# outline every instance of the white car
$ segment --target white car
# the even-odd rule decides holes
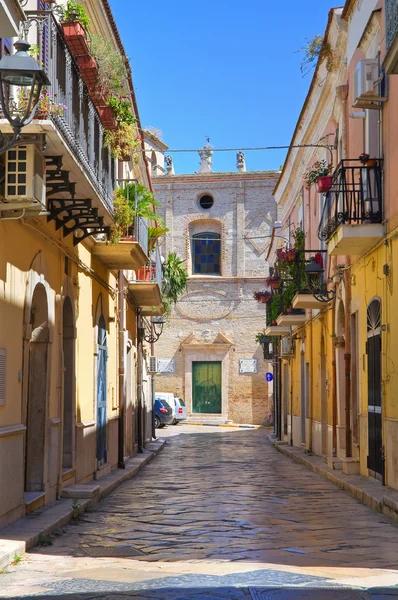
[[[155,397],[166,401],[171,407],[173,411],[173,420],[172,424],[176,425],[181,421],[186,419],[187,415],[185,403],[183,399],[179,397],[175,397],[173,393],[160,392],[156,391],[155,393]]]

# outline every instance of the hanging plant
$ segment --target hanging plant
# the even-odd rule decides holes
[[[262,332],[258,332],[255,337],[255,339],[256,343],[261,344],[264,337],[265,337],[265,333],[263,330]]]
[[[165,282],[163,292],[166,297],[173,303],[176,304],[180,296],[184,293],[187,288],[188,274],[186,268],[183,266],[185,261],[179,258],[175,252],[169,254],[163,266],[163,271]]]
[[[112,110],[115,118],[117,122],[130,125],[136,124],[137,120],[132,113],[132,109],[131,100],[124,98],[119,98],[113,95],[107,99],[107,104]]]
[[[279,293],[275,293],[277,294],[274,294],[270,303],[269,310],[269,316],[272,324],[275,324],[277,319],[281,312],[281,296]]]
[[[139,147],[140,143],[139,139],[137,139],[137,133],[136,126],[133,124],[120,123],[117,128],[112,130],[108,129],[104,131],[104,145],[105,147],[109,146],[111,151],[111,156],[116,159],[122,161],[129,161],[133,159],[134,151]]]
[[[166,234],[169,230],[167,227],[163,226],[152,226],[148,228],[148,237],[149,251],[152,251],[154,248],[158,239]]]
[[[257,302],[262,303],[266,303],[270,300],[271,296],[270,292],[266,290],[261,290],[263,291],[256,291],[253,293],[253,297]]]
[[[265,284],[275,290],[276,289],[278,289],[280,285],[280,278],[278,274],[272,274],[265,280]]]

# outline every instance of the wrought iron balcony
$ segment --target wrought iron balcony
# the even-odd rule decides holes
[[[163,273],[161,256],[157,243],[151,253],[152,260],[146,265],[135,272],[134,276],[130,279],[129,286],[129,292],[137,306],[141,307],[143,316],[151,316],[162,315],[164,311],[163,307],[161,294],[162,290]]]
[[[342,160],[334,173],[332,186],[327,195],[318,230],[318,236],[320,240],[328,242],[342,225],[362,225],[381,224],[383,217],[382,174],[381,160],[368,161],[374,164],[362,165],[359,160]]]
[[[26,37],[32,25],[37,29],[40,53],[39,60],[42,64],[51,82],[50,96],[56,99],[56,103],[67,107],[61,115],[51,114],[47,117],[55,126],[65,144],[83,170],[102,203],[109,213],[113,214],[113,192],[116,186],[116,161],[111,157],[109,148],[103,146],[103,127],[96,108],[90,98],[87,87],[82,78],[77,63],[68,48],[59,25],[51,11],[26,11],[27,21],[23,23],[24,32]]]

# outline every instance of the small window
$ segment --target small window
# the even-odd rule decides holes
[[[221,242],[220,235],[216,233],[205,232],[205,233],[194,234],[192,241],[192,253],[193,263],[192,270],[193,274],[216,275],[221,275],[220,264],[220,259],[221,255],[220,251],[221,247]]]
[[[206,210],[211,208],[212,207],[214,203],[214,199],[209,195],[204,195],[200,197],[199,202],[201,208]]]

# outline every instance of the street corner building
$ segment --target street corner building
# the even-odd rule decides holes
[[[256,333],[265,326],[265,305],[256,303],[252,294],[264,285],[267,251],[275,219],[276,209],[273,192],[279,173],[274,171],[247,171],[243,152],[237,153],[237,170],[233,172],[213,172],[211,167],[213,151],[209,144],[199,151],[199,168],[195,174],[175,174],[173,160],[167,153],[167,147],[149,133],[145,139],[148,158],[151,162],[153,187],[168,229],[162,248],[163,253],[175,252],[185,263],[189,276],[187,290],[174,307],[168,325],[156,347],[159,369],[156,386],[158,391],[175,393],[185,399],[189,421],[200,423],[264,424],[272,409],[272,389],[266,382],[266,372],[273,367],[264,360],[262,347],[256,340]]]
[[[66,13],[67,5],[29,1],[6,0],[0,4],[0,57],[12,59],[15,49],[11,41],[21,29],[30,44],[31,61],[43,67],[50,84],[43,89],[34,117],[21,131],[20,140],[13,138],[12,118],[28,110],[28,88],[4,85],[4,100],[11,108],[2,106],[0,164],[0,527],[62,496],[67,487],[101,478],[148,444],[152,435],[152,398],[148,348],[143,339],[147,314],[162,314],[160,256],[157,247],[148,248],[148,222],[136,213],[130,230],[111,240],[117,220],[113,194],[126,183],[150,187],[150,176],[141,147],[140,123],[130,73],[125,66],[125,54],[107,0],[83,2],[87,20],[81,23]],[[95,35],[121,69],[119,84],[126,87],[119,91],[103,85],[104,53],[96,55],[88,42],[88,34],[94,45]],[[110,109],[107,98],[123,94],[126,123]],[[150,278],[142,275],[150,263]],[[126,130],[134,142],[126,144]]]
[[[363,2],[348,0],[344,7],[331,10],[312,82],[293,135],[290,149],[274,194],[277,206],[281,240],[275,240],[270,260],[280,287],[271,294],[270,305],[275,308],[275,323],[269,322],[268,334],[274,336],[278,367],[277,395],[278,413],[277,433],[282,440],[324,457],[329,467],[373,478],[394,489],[398,489],[397,448],[398,425],[396,357],[397,353],[398,323],[394,309],[398,300],[394,277],[394,262],[397,251],[397,175],[395,166],[398,161],[396,108],[398,99],[398,3],[393,0]]]

